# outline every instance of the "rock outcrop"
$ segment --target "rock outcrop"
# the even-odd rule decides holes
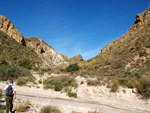
[[[123,39],[125,39],[139,30],[143,28],[146,24],[150,24],[150,7],[142,13],[141,13],[137,15],[136,16],[136,20],[132,26],[130,28],[127,33],[122,36],[122,37],[111,42],[107,45],[101,50],[101,53],[103,53],[109,50],[111,50],[111,48],[123,41],[125,40]]]
[[[0,30],[2,31],[8,35],[13,38],[18,42],[23,45],[25,45],[25,43],[22,33],[13,25],[9,19],[2,15],[0,15]]]
[[[26,46],[29,47],[33,48],[38,55],[40,56],[43,61],[43,65],[46,66],[60,65],[65,63],[69,62],[69,58],[63,55],[58,53],[50,46],[41,39],[36,37],[28,37],[30,38],[25,38]]]
[[[134,24],[130,27],[130,31],[133,31],[131,30],[135,31],[142,28],[147,24],[150,22],[150,6],[149,8],[142,13],[141,13],[137,15],[136,16],[136,20]]]
[[[79,54],[71,58],[70,59],[71,62],[76,62],[83,61],[83,57]]]

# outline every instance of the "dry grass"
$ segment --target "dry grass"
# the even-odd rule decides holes
[[[26,101],[22,103],[21,103],[16,110],[17,113],[21,112],[25,112],[26,111],[30,108],[31,104],[30,101]]]
[[[41,109],[39,113],[63,113],[55,106],[46,106],[42,108]]]

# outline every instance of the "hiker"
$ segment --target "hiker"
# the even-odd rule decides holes
[[[6,98],[6,113],[9,113],[9,111],[12,113],[13,105],[13,97],[16,98],[16,88],[14,84],[13,85],[13,80],[10,80],[10,83],[7,85],[6,86],[4,89],[6,97],[5,100]]]

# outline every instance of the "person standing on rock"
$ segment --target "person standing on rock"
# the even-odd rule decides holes
[[[9,111],[12,113],[13,105],[13,97],[16,98],[16,88],[14,84],[13,85],[13,80],[10,80],[10,83],[7,85],[6,85],[4,89],[6,97],[5,100],[6,98],[6,113],[9,113]]]

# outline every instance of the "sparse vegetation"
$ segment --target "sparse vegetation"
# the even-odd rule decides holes
[[[45,84],[44,88],[46,89],[50,88],[54,88],[56,92],[57,91],[61,91],[63,88],[68,87],[77,87],[77,83],[75,79],[73,78],[75,77],[65,76],[59,76],[57,77],[50,77],[45,80],[44,81],[44,86]]]
[[[118,81],[115,81],[113,84],[112,88],[111,86],[111,91],[114,92],[116,92],[118,89],[119,85]]]
[[[148,41],[146,45],[147,48],[150,48],[150,41]]]
[[[47,67],[49,68],[41,68],[41,70],[43,73],[46,72],[51,71],[51,68]]]
[[[88,113],[100,113],[96,110],[94,111],[88,111]]]
[[[22,112],[26,112],[26,110],[30,108],[31,104],[30,101],[26,101],[22,103],[21,103],[16,110],[17,113]]]
[[[39,113],[63,113],[55,106],[46,106],[42,108],[41,109]]]
[[[34,82],[35,78],[32,76],[22,76],[18,78],[16,82],[17,85],[22,86],[27,84],[27,82]]]
[[[66,72],[72,72],[79,71],[79,67],[77,63],[73,64],[71,64],[67,67],[66,67],[65,71],[66,69]]]
[[[34,67],[35,64],[40,64],[42,61],[41,60],[34,50],[32,50],[32,49],[22,45],[17,42],[12,38],[8,36],[8,35],[1,31],[0,32],[0,40],[1,44],[0,49],[0,60],[3,60],[12,65],[19,65],[21,63],[26,59],[29,61],[30,61],[30,65],[29,65],[26,67],[30,69],[32,65]]]
[[[27,71],[29,70],[16,66],[12,65],[0,65],[0,71],[1,69],[0,74],[0,80],[3,81],[9,80],[12,79],[18,79],[20,77],[24,77],[22,76],[27,77],[31,77],[32,76],[30,72],[31,71]]]
[[[32,66],[29,60],[26,59],[20,62],[22,63],[18,64],[23,67],[28,69],[32,69]]]
[[[140,83],[138,87],[137,87],[139,92],[143,97],[143,98],[147,99],[150,98],[150,79],[148,78],[144,78],[140,80],[139,83]]]
[[[139,53],[140,58],[141,57],[145,55],[147,53],[143,51]]]
[[[70,97],[74,97],[77,98],[77,93],[73,92],[68,92],[68,96]]]
[[[89,86],[94,86],[101,85],[101,82],[96,79],[97,80],[93,80],[89,79],[88,78],[87,83]]]

